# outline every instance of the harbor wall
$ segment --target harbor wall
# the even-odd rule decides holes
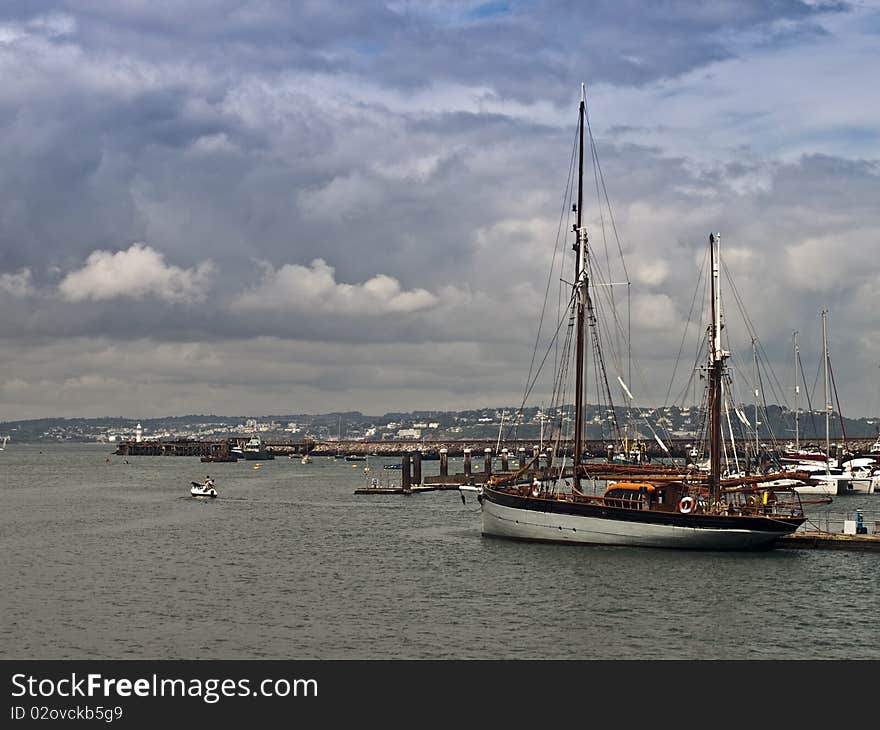
[[[405,453],[420,452],[422,460],[439,460],[441,450],[445,449],[449,457],[461,457],[468,450],[476,460],[488,450],[494,455],[499,445],[496,439],[449,440],[341,441],[316,441],[307,439],[295,441],[264,440],[265,447],[276,455],[300,454],[309,453],[314,456],[332,456],[338,453],[345,454],[388,456],[400,456]],[[228,456],[233,446],[243,446],[249,437],[244,437],[215,441],[186,440],[119,442],[115,454],[126,456],[150,455],[157,456]],[[530,458],[538,444],[533,440],[505,440],[500,446],[508,450],[511,462],[515,461],[521,447]],[[689,439],[671,439],[666,442],[672,456],[683,458],[694,441]],[[608,440],[587,440],[584,449],[598,458],[605,457]],[[641,444],[646,456],[653,459],[667,456],[654,441]],[[874,443],[874,439],[851,439],[847,443],[851,451],[864,452]],[[564,442],[556,453],[571,457],[571,442]],[[743,447],[754,442],[743,441],[737,444],[743,454]],[[813,444],[823,448],[825,444]]]

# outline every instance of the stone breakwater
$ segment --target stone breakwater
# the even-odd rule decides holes
[[[529,459],[538,447],[537,442],[532,440],[505,441],[499,446],[496,439],[416,441],[316,441],[310,440],[288,441],[266,439],[264,446],[274,454],[280,455],[309,453],[314,456],[354,455],[395,457],[419,451],[424,459],[439,459],[440,451],[445,449],[449,457],[461,457],[468,449],[475,460],[489,451],[493,456],[505,449],[512,461],[517,459],[521,448]],[[229,456],[233,447],[245,445],[247,436],[217,441],[184,440],[166,441],[120,442],[115,453],[122,456],[139,455],[172,456],[211,456],[219,458]],[[667,441],[671,456],[684,458],[693,442],[684,438]],[[583,448],[596,459],[607,456],[608,441],[588,440]],[[653,459],[668,456],[654,440],[642,444],[646,457]],[[851,451],[865,453],[873,443],[873,439],[853,439],[846,442]],[[558,452],[571,456],[571,443],[563,443]],[[550,444],[544,443],[544,451]]]

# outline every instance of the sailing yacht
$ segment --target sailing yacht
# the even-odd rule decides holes
[[[561,543],[617,545],[665,548],[739,550],[770,548],[777,539],[796,530],[806,520],[798,494],[787,484],[777,487],[772,480],[792,475],[753,475],[722,479],[722,389],[727,373],[726,362],[730,353],[722,349],[719,238],[716,233],[708,236],[711,271],[711,308],[707,371],[709,399],[709,469],[705,472],[689,467],[581,462],[584,441],[585,329],[597,326],[590,284],[592,255],[582,217],[583,196],[584,134],[586,109],[583,85],[578,114],[577,204],[573,206],[575,243],[575,272],[566,316],[574,329],[574,341],[566,340],[567,359],[573,358],[575,378],[574,399],[573,464],[567,468],[564,455],[561,464],[541,469],[535,458],[512,474],[492,475],[478,492],[483,535],[520,540]],[[604,486],[604,493],[587,494],[587,483]],[[597,353],[595,371],[604,372],[604,365]],[[592,351],[598,352],[594,335]]]
[[[844,458],[849,454],[845,443],[835,445],[837,458],[832,456],[832,445],[830,439],[830,418],[833,408],[830,398],[833,381],[827,337],[827,310],[822,310],[823,371],[825,426],[825,446],[824,451],[818,448],[804,449],[799,446],[798,440],[797,412],[795,413],[796,439],[794,447],[786,450],[782,462],[789,465],[791,469],[808,472],[810,476],[807,483],[797,486],[796,490],[802,494],[825,494],[829,495],[864,494],[874,493],[876,484],[873,478],[873,471],[876,466],[875,459],[868,457],[856,457]],[[795,356],[797,359],[797,347],[795,343]]]

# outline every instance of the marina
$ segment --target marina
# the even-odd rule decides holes
[[[0,209],[0,550],[3,556],[0,656],[15,673],[11,719],[140,720],[150,703],[181,725],[335,725],[329,714],[310,724],[302,711],[351,713],[372,702],[377,724],[416,723],[459,689],[459,715],[481,706],[491,725],[506,724],[505,709],[521,723],[590,721],[583,687],[618,690],[592,704],[636,725],[636,704],[659,726],[707,704],[706,719],[735,704],[754,721],[772,704],[790,725],[800,722],[794,663],[811,662],[813,684],[848,680],[837,667],[880,658],[880,277],[876,269],[880,215],[880,106],[872,93],[880,68],[880,1],[736,3],[408,2],[19,2],[0,11],[2,202]],[[730,663],[739,684],[709,684],[703,661]],[[695,676],[665,674],[647,661],[693,662]],[[424,660],[426,672],[375,666],[361,662]],[[858,664],[852,690],[877,679]],[[90,700],[77,703],[81,663]]]
[[[496,454],[488,445],[475,455],[474,442],[457,445],[447,443],[437,451],[439,458],[426,460],[433,465],[428,469],[421,450],[411,450],[411,444],[401,443],[386,446],[391,453],[402,452],[402,456],[366,456],[362,461],[382,470],[386,476],[372,477],[366,474],[353,490],[353,495],[386,496],[405,496],[439,492],[457,492],[471,500],[492,475],[510,475],[527,463],[527,453],[524,445],[515,451],[505,448]],[[829,499],[827,504],[833,504],[838,515],[832,520],[825,511],[823,529],[818,529],[813,523],[808,523],[795,532],[777,541],[774,546],[787,549],[880,550],[880,511],[868,509],[858,533],[845,534],[846,523],[856,524],[855,513],[841,512],[850,500],[850,493],[838,500]],[[529,456],[541,455],[533,475],[546,480],[548,465],[553,459],[532,444]],[[197,444],[184,442],[184,446],[177,455],[193,456],[204,451],[217,452],[217,444]],[[163,450],[152,443],[145,450],[145,454],[160,455]],[[116,455],[132,455],[133,451],[123,448],[116,451]],[[319,461],[334,460],[332,454],[316,457]],[[299,448],[298,444],[286,444],[279,448]],[[460,487],[471,487],[471,491],[461,492]],[[313,463],[311,456],[309,461],[298,460],[301,464]],[[876,503],[880,510],[880,494]],[[397,475],[388,479],[388,474]]]
[[[880,659],[880,646],[869,624],[854,628],[844,614],[876,619],[877,552],[860,550],[778,549],[755,554],[660,551],[618,547],[534,545],[482,538],[475,492],[467,491],[464,505],[457,489],[400,495],[354,496],[390,459],[370,459],[371,472],[328,456],[303,466],[298,460],[276,459],[255,470],[247,462],[211,464],[219,498],[194,500],[185,486],[206,476],[198,459],[127,459],[112,455],[99,445],[17,445],[4,451],[6,479],[0,486],[5,509],[0,516],[0,541],[8,573],[20,587],[5,598],[0,640],[8,657],[75,658],[87,653],[101,656],[207,658],[469,658],[592,658],[763,658],[762,641],[741,642],[738,629],[760,639],[774,637],[773,659]],[[806,506],[809,528],[841,532],[844,520],[862,508],[866,526],[872,530],[880,508],[876,495],[852,495]],[[589,631],[575,624],[560,643],[551,622],[527,621],[533,628],[511,643],[508,623],[564,604],[574,585],[572,608],[590,605]],[[680,620],[657,621],[657,595],[688,619],[689,641],[681,641]],[[716,607],[730,631],[718,632],[716,619],[701,618],[706,596],[721,592],[729,596]],[[47,616],[54,616],[65,632],[46,633]],[[211,621],[190,617],[194,603]],[[210,570],[192,554],[211,555]],[[510,599],[510,584],[519,584],[516,602]],[[49,585],[60,597],[46,602]],[[486,614],[492,621],[461,619]]]

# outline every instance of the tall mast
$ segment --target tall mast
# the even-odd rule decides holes
[[[575,393],[575,423],[573,460],[574,468],[574,486],[576,491],[580,491],[580,481],[578,468],[583,450],[582,446],[583,436],[583,391],[584,369],[584,338],[585,308],[587,293],[587,274],[585,264],[587,237],[586,230],[582,224],[583,178],[585,102],[585,88],[582,84],[578,126],[579,144],[578,167],[578,180],[576,220],[572,228],[576,234],[576,241],[573,247],[576,253],[575,278],[577,315],[576,320],[576,370]]]
[[[753,366],[754,388],[754,411],[755,433],[755,449],[754,453],[755,463],[757,464],[759,449],[758,420],[758,398],[759,394],[758,381],[758,368],[757,351],[756,338],[752,338],[753,352]]]
[[[826,474],[830,469],[830,415],[831,405],[829,399],[828,350],[827,345],[826,316],[827,310],[823,309],[821,312],[822,320],[823,349],[824,376],[823,380],[825,399],[825,421],[826,443]]]
[[[794,331],[793,335],[794,365],[794,408],[795,430],[795,450],[799,451],[799,416],[798,405],[799,385],[797,380],[798,374],[798,351],[797,338],[798,332]]]
[[[724,361],[728,354],[722,350],[721,343],[720,280],[720,234],[709,235],[710,251],[710,260],[712,273],[711,284],[711,312],[709,370],[710,446],[710,462],[709,487],[713,500],[717,501],[720,497],[721,451],[721,407],[722,381],[724,369]]]

